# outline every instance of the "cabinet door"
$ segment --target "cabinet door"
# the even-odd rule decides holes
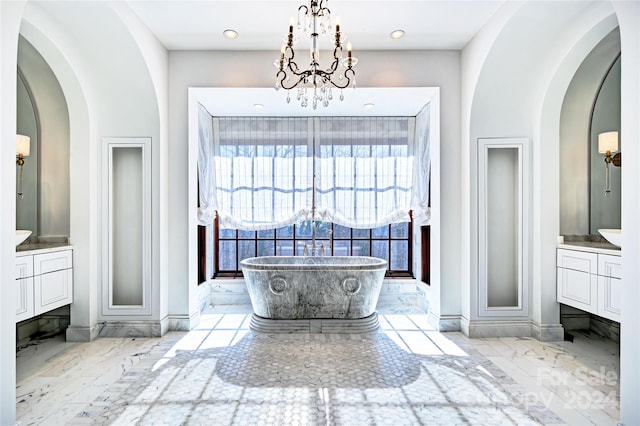
[[[57,271],[44,274],[34,277],[35,308],[35,315],[39,315],[43,313],[62,306],[72,303],[73,299],[72,294],[72,278],[73,276],[71,268]]]
[[[16,322],[22,321],[30,318],[34,316],[34,281],[33,277],[24,278],[15,280],[17,288],[16,297]]]
[[[621,310],[620,308],[622,300],[622,280],[611,277],[598,276],[598,304],[597,315],[601,316],[608,319],[620,322],[621,320]]]
[[[557,268],[557,298],[558,302],[587,311],[587,312],[596,313],[597,307],[597,294],[598,276],[584,271],[565,268]]]

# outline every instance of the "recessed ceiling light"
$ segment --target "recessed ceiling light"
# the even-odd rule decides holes
[[[234,30],[230,29],[226,29],[228,30],[223,31],[223,35],[227,38],[230,39],[234,39],[238,38],[238,32]]]
[[[390,37],[393,39],[398,39],[402,38],[405,34],[405,31],[403,30],[395,30],[390,33]]]
[[[375,106],[375,104],[371,103],[366,103],[362,106],[366,109],[373,109]]]
[[[257,103],[253,105],[255,109],[260,109],[264,108],[264,104],[258,103]]]

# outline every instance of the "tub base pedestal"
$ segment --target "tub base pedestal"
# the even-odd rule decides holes
[[[378,316],[376,312],[371,315],[361,319],[266,319],[253,314],[251,319],[250,328],[255,331],[265,333],[291,333],[314,334],[356,334],[371,333],[377,331],[379,327]]]

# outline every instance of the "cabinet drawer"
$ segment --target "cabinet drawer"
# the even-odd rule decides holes
[[[16,257],[16,266],[15,279],[19,279],[31,277],[34,275],[33,260],[33,256],[31,255]]]
[[[598,254],[598,275],[606,277],[612,277],[620,279],[622,278],[621,257],[601,254]]]
[[[43,313],[62,306],[72,303],[73,299],[73,286],[72,281],[73,277],[73,273],[70,268],[65,270],[57,271],[40,275],[34,277],[34,296],[35,301],[34,306],[35,315],[39,315]]]
[[[66,250],[64,251],[33,255],[33,261],[34,275],[38,275],[72,268],[72,250]]]
[[[598,260],[598,254],[571,250],[559,249],[557,251],[557,266],[566,269],[571,269],[571,270],[584,272],[588,274],[597,274]]]

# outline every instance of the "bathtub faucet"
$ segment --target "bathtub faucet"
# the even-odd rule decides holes
[[[324,244],[322,243],[317,244],[313,243],[311,244],[307,244],[305,243],[303,252],[303,256],[309,256],[309,252],[311,256],[315,256],[316,254],[316,250],[319,249],[319,254],[320,256],[324,256]],[[310,248],[310,253],[309,251]]]

